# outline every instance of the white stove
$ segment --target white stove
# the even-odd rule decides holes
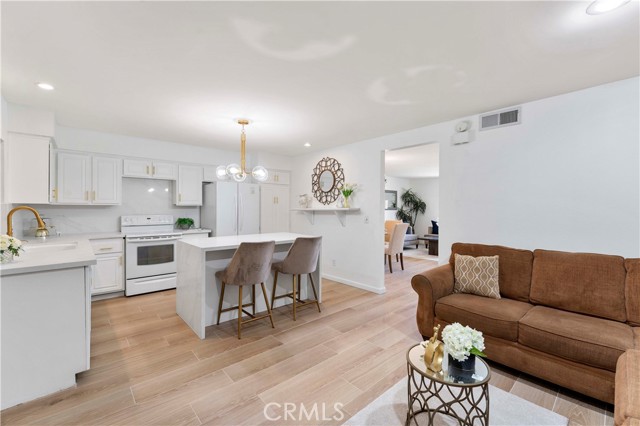
[[[175,222],[172,215],[133,215],[121,217],[121,230],[125,235],[125,275],[126,279],[125,294],[129,296],[168,289],[176,288],[177,265],[176,260],[176,242],[182,237],[182,233],[174,232],[173,226]]]

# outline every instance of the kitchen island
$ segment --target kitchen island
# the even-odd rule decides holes
[[[284,259],[292,243],[299,237],[311,237],[307,235],[291,233],[269,233],[207,238],[177,241],[177,270],[176,309],[178,314],[201,339],[205,339],[205,327],[215,324],[217,319],[217,311],[221,289],[221,283],[215,276],[216,272],[225,269],[239,245],[243,242],[254,242],[275,241],[274,261]],[[280,274],[278,278],[277,294],[292,292],[292,275]],[[316,270],[312,275],[317,287],[319,300],[322,294],[320,258]],[[225,294],[224,307],[237,305],[237,292],[229,291]],[[301,298],[306,298],[309,291],[307,277],[303,276],[300,285]],[[258,288],[256,296],[256,312],[263,312],[266,308]],[[222,313],[221,322],[237,318],[237,311]],[[273,285],[273,274],[266,284],[269,301]],[[277,299],[275,307],[290,303],[289,299]],[[250,303],[250,292],[247,293],[242,303]]]
[[[1,287],[1,343],[2,409],[35,399],[75,385],[77,373],[89,369],[91,317],[91,294],[92,265],[97,264],[89,240],[73,238],[52,238],[46,240],[30,241],[24,245],[24,252],[11,263],[0,265]]]

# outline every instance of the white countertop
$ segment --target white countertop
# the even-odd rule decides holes
[[[40,239],[33,239],[23,240],[25,249],[19,256],[14,257],[14,262],[0,265],[0,276],[5,276],[71,268],[76,267],[81,267],[96,264],[96,259],[94,255],[92,247],[87,238],[81,238],[70,236],[65,236],[61,237],[51,237],[44,240]]]
[[[124,234],[120,232],[114,232],[102,232],[80,233],[72,233],[59,235],[55,235],[47,237],[44,241],[44,243],[59,242],[83,240],[112,239],[110,238],[124,238]],[[21,240],[26,241],[38,243],[43,243],[43,240],[41,238],[31,237],[22,237]]]
[[[192,228],[187,230],[176,228],[174,230],[175,232],[179,232],[183,234],[200,234],[200,233],[204,234],[206,233],[210,235],[211,231],[210,229],[196,228]]]
[[[254,234],[206,238],[190,240],[183,240],[179,241],[179,244],[187,244],[203,250],[204,251],[212,251],[230,249],[234,249],[244,242],[255,242],[274,241],[278,244],[285,243],[292,243],[297,237],[311,237],[313,236],[294,233],[266,233],[264,234]]]

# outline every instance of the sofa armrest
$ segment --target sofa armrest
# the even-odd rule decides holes
[[[453,270],[450,264],[445,264],[417,275],[413,276],[411,281],[412,287],[418,295],[418,302],[416,314],[416,318],[418,329],[423,337],[432,335],[435,315],[435,305],[437,300],[452,293],[454,286],[454,277]]]

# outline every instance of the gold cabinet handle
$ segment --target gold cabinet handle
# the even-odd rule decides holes
[[[108,251],[113,250],[113,247],[103,247],[98,250],[100,251]]]
[[[58,197],[57,190],[55,187],[53,190],[52,188],[52,196],[53,200],[57,201]]]
[[[150,174],[149,167],[147,164],[146,169],[146,174],[149,175]]]
[[[84,199],[88,201],[89,199],[89,191],[85,191],[85,194]]]
[[[183,201],[182,200],[182,197],[180,192],[179,194],[179,202]]]
[[[92,201],[95,201],[96,199],[96,191],[94,191],[96,190],[92,191]]]
[[[152,166],[152,175],[155,175],[156,173],[156,167],[154,166]]]

